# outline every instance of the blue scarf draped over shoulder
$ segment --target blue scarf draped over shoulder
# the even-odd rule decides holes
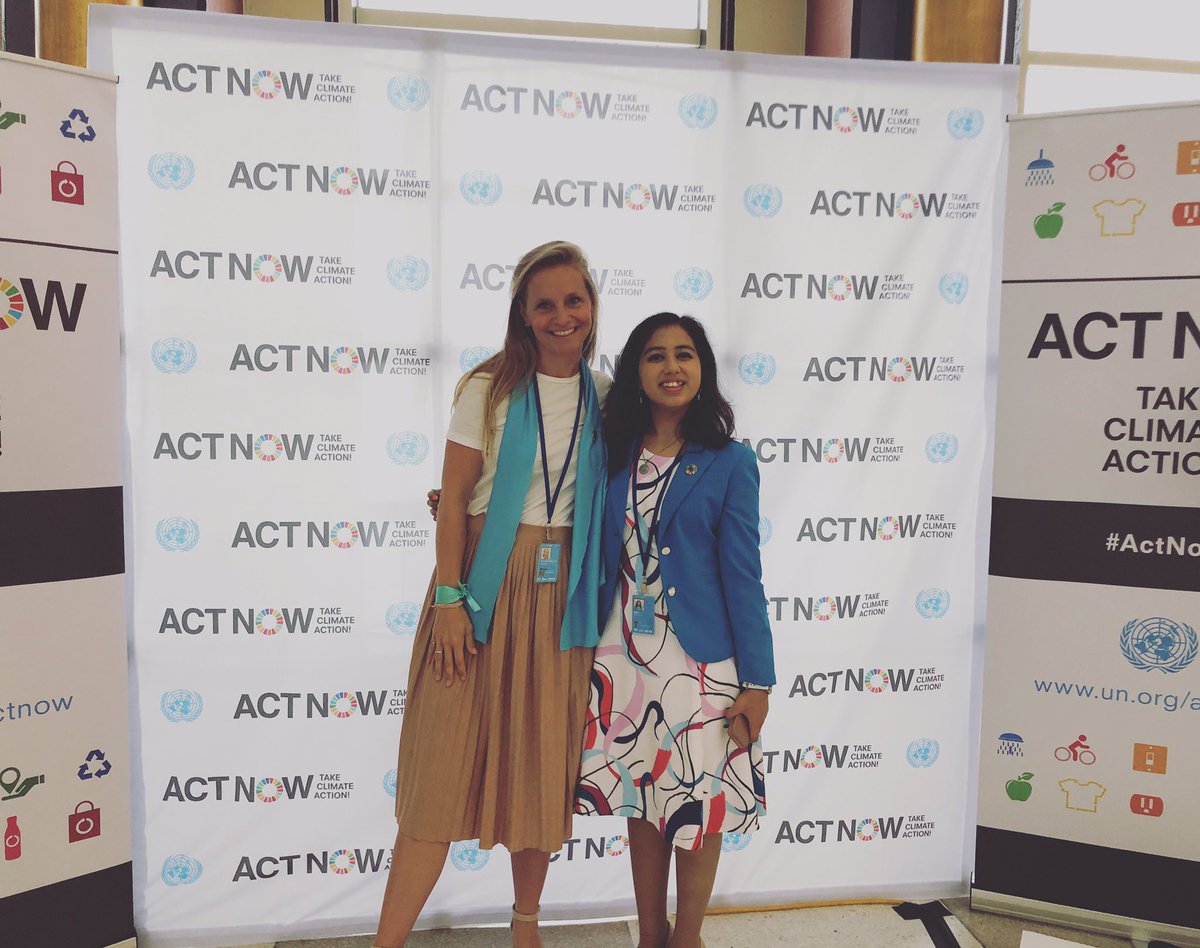
[[[468,612],[477,642],[487,643],[499,590],[505,575],[533,472],[539,438],[537,411],[531,382],[513,391],[508,400],[508,411],[484,527],[468,579],[469,588],[481,607],[478,612]],[[598,603],[601,567],[600,544],[605,486],[606,459],[598,396],[589,367],[581,361],[580,372],[584,387],[583,423],[576,446],[577,466],[568,596],[560,637],[560,649],[595,646],[599,640]]]

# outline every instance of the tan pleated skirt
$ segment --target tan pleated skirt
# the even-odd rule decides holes
[[[478,839],[480,848],[489,849],[498,843],[513,852],[531,848],[555,853],[570,836],[574,791],[579,772],[593,652],[591,648],[560,649],[560,628],[566,604],[570,557],[570,528],[553,528],[550,539],[562,544],[558,584],[535,583],[538,547],[545,538],[545,528],[521,523],[498,597],[488,644],[477,644],[478,655],[468,657],[467,682],[456,680],[452,688],[434,680],[431,667],[434,579],[430,584],[412,655],[398,762],[396,813],[401,832],[428,842]],[[463,572],[466,576],[479,543],[485,517],[469,517]]]

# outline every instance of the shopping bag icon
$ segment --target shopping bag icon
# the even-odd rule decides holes
[[[97,837],[101,834],[101,812],[90,800],[80,801],[73,813],[68,814],[68,841],[72,843],[85,839]]]
[[[74,164],[69,161],[60,161],[56,169],[50,171],[51,181],[51,199],[56,202],[80,205],[85,204],[84,193],[84,179]],[[69,172],[63,168],[70,168]]]

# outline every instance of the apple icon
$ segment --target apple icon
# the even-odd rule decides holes
[[[1038,237],[1042,239],[1052,239],[1058,236],[1062,228],[1064,220],[1060,213],[1066,205],[1062,202],[1057,202],[1050,206],[1045,214],[1038,215],[1034,221],[1034,229]]]
[[[1027,801],[1030,797],[1032,793],[1032,784],[1028,781],[1035,776],[1033,773],[1026,772],[1021,774],[1018,778],[1008,780],[1005,785],[1006,792],[1009,798],[1015,801],[1022,802]]]

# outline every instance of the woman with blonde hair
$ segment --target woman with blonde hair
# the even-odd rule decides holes
[[[521,257],[513,276],[504,349],[466,375],[458,386],[446,443],[436,539],[437,566],[414,644],[398,767],[396,802],[398,831],[375,944],[380,948],[402,946],[439,877],[451,841],[478,839],[483,850],[500,843],[510,851],[514,889],[513,945],[538,946],[537,913],[550,858],[570,836],[573,794],[579,770],[592,660],[598,630],[599,545],[606,463],[599,408],[609,380],[587,367],[596,349],[598,296],[581,249],[558,240],[538,247]]]

